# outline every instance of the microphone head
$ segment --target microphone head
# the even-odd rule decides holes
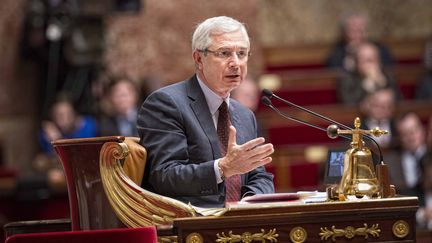
[[[267,89],[264,89],[262,92],[264,95],[270,98],[273,97],[273,92]]]
[[[332,124],[327,127],[327,133],[328,137],[334,139],[338,137],[338,129],[339,129],[337,125],[333,124]]]
[[[266,96],[262,96],[261,99],[261,103],[262,103],[267,106],[272,106],[272,103],[270,99]]]

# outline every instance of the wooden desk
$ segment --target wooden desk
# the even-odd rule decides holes
[[[222,216],[216,217],[183,218],[174,221],[174,226],[177,230],[179,243],[219,242],[223,243],[234,242],[346,242],[415,242],[416,234],[416,228],[415,213],[418,206],[417,197],[399,197],[390,199],[380,199],[343,202],[332,202],[305,204],[299,203],[292,203],[256,204],[249,208],[233,207]]]

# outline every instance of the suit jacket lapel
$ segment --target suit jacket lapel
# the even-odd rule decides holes
[[[206,135],[211,145],[214,159],[221,157],[221,150],[220,152],[218,137],[214,125],[213,120],[211,115],[204,95],[195,76],[191,77],[186,84],[187,84],[187,88],[188,96],[190,99],[190,105],[196,117],[199,122],[201,127]]]

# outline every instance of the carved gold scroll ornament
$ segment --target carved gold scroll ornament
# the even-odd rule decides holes
[[[321,233],[318,234],[321,236],[321,240],[326,240],[331,237],[332,241],[336,241],[337,236],[338,237],[343,237],[343,236],[348,239],[354,238],[356,236],[364,236],[364,239],[367,239],[370,235],[374,237],[379,237],[381,231],[378,224],[374,224],[369,229],[368,224],[364,223],[364,227],[359,228],[355,228],[351,226],[347,226],[345,229],[338,229],[333,225],[330,230],[327,227],[321,228],[320,227]]]
[[[280,236],[276,233],[276,229],[272,229],[267,233],[266,234],[264,229],[261,229],[261,233],[255,233],[253,234],[249,232],[245,232],[241,235],[233,234],[230,230],[227,236],[224,231],[221,234],[217,233],[217,238],[219,238],[215,241],[218,243],[233,243],[237,242],[248,243],[255,241],[261,241],[262,243],[269,242],[277,242],[277,237]]]

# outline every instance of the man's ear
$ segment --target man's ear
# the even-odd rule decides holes
[[[194,51],[193,54],[193,58],[195,63],[196,69],[201,70],[202,68],[202,58],[198,51]]]

